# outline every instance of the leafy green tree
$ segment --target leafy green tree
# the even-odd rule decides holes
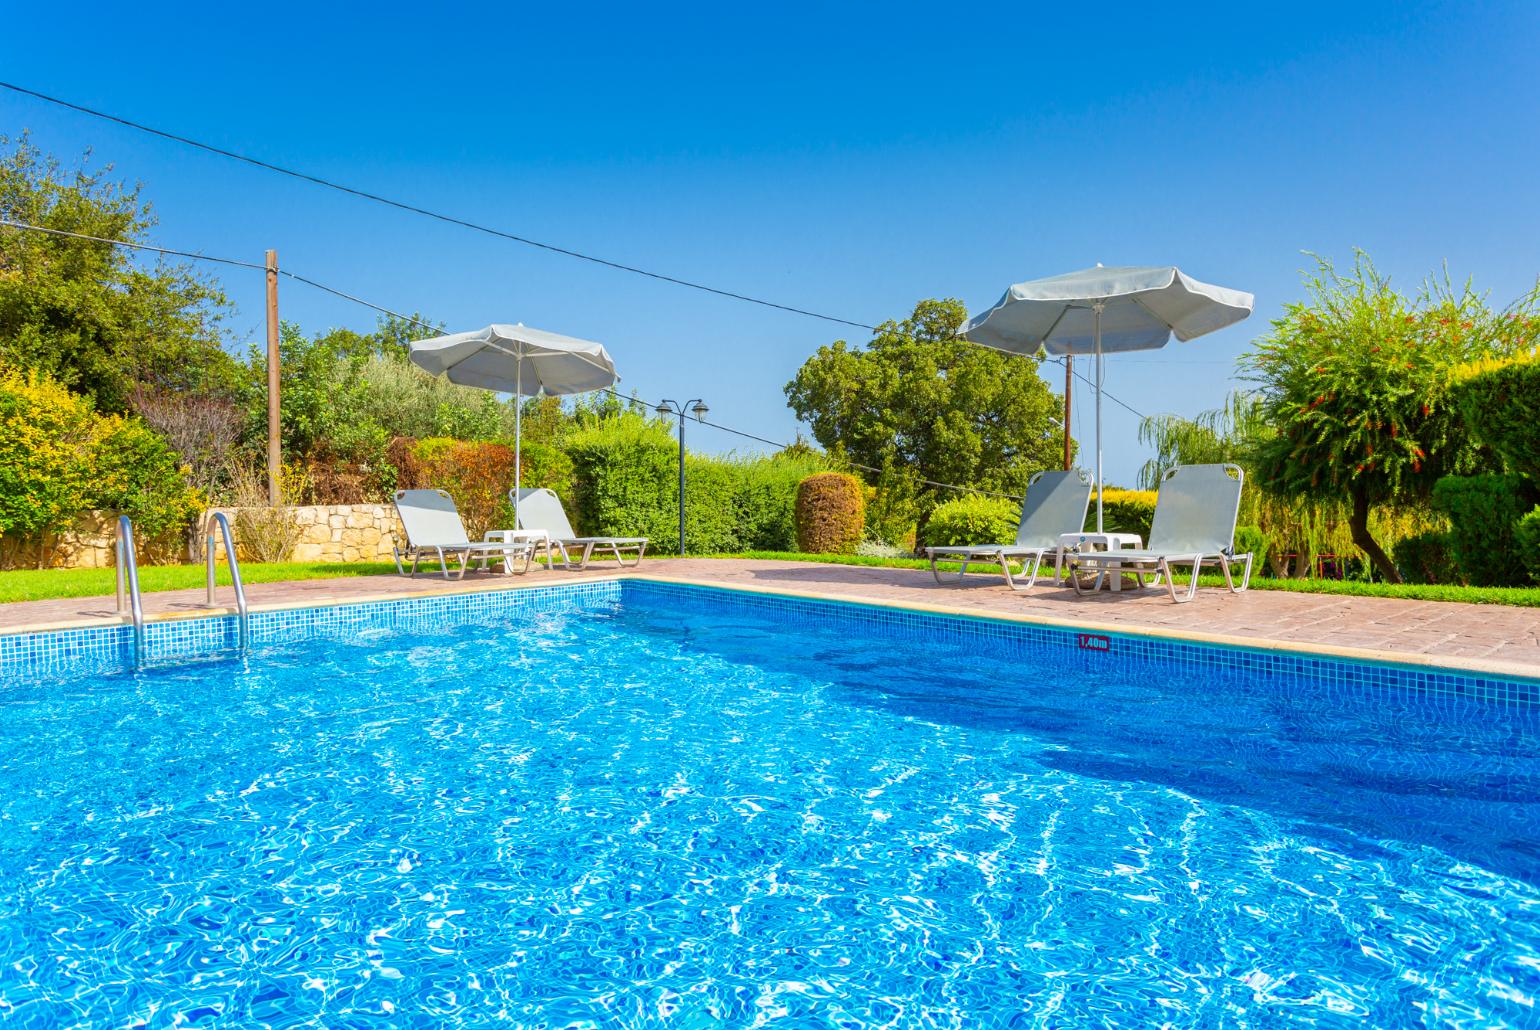
[[[1482,457],[1447,394],[1454,369],[1463,362],[1517,347],[1515,309],[1494,313],[1468,283],[1457,289],[1446,280],[1428,280],[1414,299],[1401,295],[1361,252],[1350,273],[1340,274],[1324,259],[1304,281],[1310,301],[1290,305],[1245,359],[1262,395],[1262,415],[1275,432],[1256,447],[1255,471],[1264,491],[1346,504],[1352,539],[1388,581],[1401,582],[1400,573],[1370,529],[1371,508],[1383,504],[1407,504],[1427,496],[1434,482],[1444,474],[1478,470]],[[1526,309],[1534,301],[1531,293],[1517,307]]]
[[[967,315],[961,302],[949,299],[920,301],[908,319],[881,324],[864,350],[841,340],[821,348],[807,360],[786,388],[789,405],[811,428],[815,439],[832,453],[874,468],[901,470],[910,477],[1004,492],[1020,491],[1032,473],[1059,465],[1063,448],[1062,407],[1038,373],[1040,358],[1009,355],[959,340],[956,335]],[[934,501],[932,488],[913,484],[927,501]]]
[[[222,322],[230,307],[219,288],[186,265],[164,261],[149,265],[128,249],[104,243],[0,226],[0,358],[14,365],[38,369],[77,392],[91,396],[102,412],[125,412],[136,383],[167,389],[227,392],[237,384],[236,364],[223,348]],[[110,169],[68,168],[41,152],[24,137],[14,142],[0,136],[0,218],[111,240],[142,242],[155,222],[150,205],[141,198],[139,188],[110,181]]]

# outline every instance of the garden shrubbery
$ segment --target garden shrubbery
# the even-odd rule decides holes
[[[1475,436],[1502,457],[1509,470],[1535,480],[1540,480],[1540,349],[1526,354],[1471,363],[1458,369],[1452,395],[1461,415]]]
[[[1449,532],[1430,531],[1404,537],[1395,543],[1392,550],[1393,559],[1407,583],[1417,584],[1439,584],[1450,585],[1460,582],[1451,550]]]
[[[1153,518],[1157,495],[1156,491],[1139,491],[1108,488],[1103,495],[1103,528],[1105,532],[1136,533],[1145,544],[1149,544],[1149,533]],[[1096,499],[1093,494],[1087,513],[1085,531],[1093,533],[1096,529]]]
[[[978,544],[1010,544],[1014,542],[1020,519],[1020,504],[1009,499],[979,495],[965,495],[937,505],[932,511],[921,533],[922,543],[926,547],[963,546]]]
[[[201,493],[188,484],[186,471],[164,440],[135,416],[99,415],[89,399],[72,393],[42,373],[0,369],[0,541],[0,564],[38,564],[45,561],[50,540],[73,524],[82,511],[103,510],[131,515],[139,529],[143,548],[150,553],[175,552],[205,504]]]
[[[665,424],[625,411],[568,434],[563,449],[570,462],[572,490],[562,497],[578,531],[593,535],[648,535],[653,551],[665,553],[678,550],[678,446]],[[686,461],[686,543],[690,554],[793,549],[796,543],[795,502],[799,482],[825,466],[821,457],[791,454],[746,459],[690,454]]]
[[[1497,586],[1520,585],[1528,579],[1528,573],[1518,558],[1517,528],[1519,521],[1535,507],[1534,486],[1523,477],[1513,474],[1474,476],[1445,476],[1436,483],[1432,495],[1434,507],[1448,515],[1451,527],[1448,537],[1456,568],[1461,579],[1474,586]]]
[[[1250,553],[1253,557],[1252,569],[1264,569],[1270,547],[1270,542],[1265,532],[1255,525],[1241,525],[1235,529],[1233,553],[1238,555]]]
[[[1540,582],[1540,505],[1521,518],[1515,528],[1515,537],[1519,556],[1521,562],[1535,581]]]
[[[825,472],[806,477],[799,485],[796,497],[797,538],[800,550],[809,553],[830,553],[853,554],[861,541],[864,524],[864,488],[856,477],[840,472]]]

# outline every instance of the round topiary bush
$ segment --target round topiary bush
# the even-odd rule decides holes
[[[1020,519],[1020,505],[1008,499],[976,495],[966,495],[941,503],[932,511],[921,533],[923,546],[964,546],[978,544],[1010,544],[1014,542]]]
[[[800,550],[807,553],[854,553],[861,540],[864,521],[864,491],[859,480],[845,473],[828,472],[807,476],[798,486],[795,509],[797,537]]]

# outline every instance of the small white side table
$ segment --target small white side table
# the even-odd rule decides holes
[[[529,529],[527,530],[492,530],[485,533],[483,541],[509,544],[526,543],[530,544],[530,556],[535,559],[543,547],[546,552],[546,563],[549,570],[551,563],[551,550],[548,531],[541,529]],[[510,554],[502,558],[504,574],[511,575],[512,571]]]
[[[1105,532],[1100,533],[1087,532],[1061,534],[1058,539],[1055,567],[1055,582],[1064,583],[1064,562],[1066,554],[1084,551],[1108,551],[1124,549],[1140,549],[1143,541],[1139,535],[1130,533]],[[1103,578],[1110,581],[1110,590],[1120,592],[1122,583],[1122,575],[1119,567],[1111,566],[1098,575],[1098,590]]]

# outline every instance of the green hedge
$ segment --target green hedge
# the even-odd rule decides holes
[[[1515,536],[1520,560],[1534,581],[1540,582],[1540,506],[1536,508],[1520,519],[1515,528]]]
[[[785,454],[772,457],[731,463],[737,476],[733,499],[739,550],[789,551],[796,548],[795,500],[799,483],[808,476],[827,469],[825,462],[817,456]]]
[[[1506,586],[1523,584],[1529,576],[1519,559],[1519,545],[1515,532],[1518,522],[1536,505],[1532,486],[1523,476],[1508,475],[1446,476],[1436,482],[1433,493],[1433,506],[1448,515],[1451,525],[1449,540],[1457,571],[1462,579],[1474,586]]]
[[[935,547],[981,544],[1009,544],[1014,542],[1020,519],[1020,504],[1009,499],[977,495],[966,495],[938,504],[932,511],[922,530],[922,546]]]
[[[1405,537],[1395,543],[1392,549],[1393,561],[1407,583],[1432,585],[1441,584],[1455,584],[1460,581],[1451,549],[1449,533],[1434,531]]]
[[[1502,456],[1510,470],[1540,482],[1540,349],[1530,354],[1468,365],[1461,368],[1451,394],[1461,414],[1477,438]]]
[[[649,536],[653,551],[677,550],[677,448],[666,428],[628,412],[574,433],[567,440],[566,451],[573,464],[573,495],[563,499],[576,529],[582,535]]]
[[[646,535],[654,552],[667,553],[678,551],[678,439],[662,424],[632,413],[622,413],[571,434],[564,447],[571,464],[571,492],[562,495],[578,532],[593,535]],[[749,550],[785,550],[795,547],[794,503],[799,481],[824,467],[816,457],[783,455],[767,458],[719,458],[690,454],[686,461],[686,544],[691,554]]]

